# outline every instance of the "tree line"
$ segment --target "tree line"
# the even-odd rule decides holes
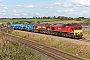
[[[16,20],[21,19],[54,19],[67,20],[75,20],[73,19],[80,20],[85,18],[83,17],[74,18],[70,17],[60,16],[55,16],[51,17],[49,16],[37,17],[33,16],[35,17],[29,18],[22,18],[24,17],[20,18],[16,17],[18,18],[0,18],[1,20],[4,19],[8,19],[6,20],[12,19],[16,19],[14,20],[18,19]]]

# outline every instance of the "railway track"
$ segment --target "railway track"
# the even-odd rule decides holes
[[[19,42],[19,43],[24,45],[30,48],[32,48],[50,57],[54,59],[55,60],[87,60],[87,59],[80,57],[76,55],[71,54],[64,51],[59,50],[55,48],[50,47],[36,42],[34,41],[23,38],[19,37],[20,36],[16,36],[6,33],[4,34],[5,38],[8,38],[10,40],[14,40]]]
[[[90,42],[90,39],[84,38],[84,37],[81,39],[77,39],[77,40],[86,42]]]

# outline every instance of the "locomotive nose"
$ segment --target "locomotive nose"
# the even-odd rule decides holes
[[[80,35],[82,35],[83,30],[74,30],[74,34],[75,36]]]

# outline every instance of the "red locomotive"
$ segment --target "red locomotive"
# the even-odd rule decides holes
[[[82,38],[82,31],[83,33],[82,26],[79,24],[55,24],[57,25],[52,25],[51,24],[50,29],[52,33],[58,35],[67,37],[78,38]],[[53,33],[53,32],[54,32],[55,33]]]
[[[37,32],[49,34],[58,35],[67,37],[76,38],[82,38],[82,31],[83,33],[82,26],[79,24],[36,24],[34,28],[34,31]]]

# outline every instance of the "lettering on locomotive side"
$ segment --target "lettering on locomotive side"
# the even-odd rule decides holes
[[[61,30],[61,28],[58,28],[58,30]]]
[[[41,26],[37,26],[37,28],[41,28]]]
[[[46,26],[42,26],[42,28],[46,28]]]

